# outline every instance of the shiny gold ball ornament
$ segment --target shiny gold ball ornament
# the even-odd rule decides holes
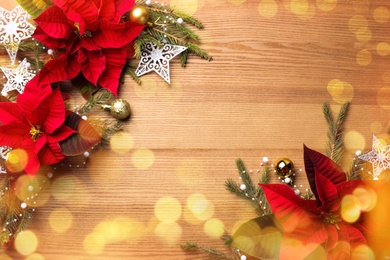
[[[111,115],[115,118],[121,120],[128,118],[131,112],[131,109],[129,104],[126,100],[122,99],[116,99],[108,105],[102,105],[102,109],[106,111],[110,111]]]
[[[147,8],[143,6],[134,6],[130,11],[129,16],[131,21],[134,22],[141,24],[145,24],[148,22],[149,18],[149,12]]]
[[[294,166],[291,160],[287,158],[281,158],[277,160],[274,165],[274,168],[279,177],[282,181],[283,182],[289,185],[293,185],[293,179],[295,175],[294,170]]]

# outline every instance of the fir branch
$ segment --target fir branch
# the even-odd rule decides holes
[[[343,150],[343,141],[342,137],[343,129],[343,124],[347,114],[349,106],[349,102],[343,104],[341,108],[338,116],[335,122],[330,109],[330,106],[326,103],[324,103],[323,108],[323,112],[326,120],[329,126],[329,129],[327,135],[329,139],[326,145],[326,155],[339,165]]]
[[[270,171],[271,173],[271,168],[268,166],[266,166],[263,171],[261,175],[261,177],[259,181],[259,183],[264,184],[268,182]]]
[[[107,102],[108,102],[112,99],[113,95],[112,93],[106,90],[103,90],[99,91],[93,95],[91,95],[87,102],[78,108],[76,112],[80,114],[85,114],[90,112],[94,109],[95,109],[97,105],[107,104]]]
[[[352,165],[351,165],[349,170],[347,174],[347,179],[350,180],[360,180],[361,178],[360,173],[361,175],[361,169],[364,163],[364,160],[362,160],[357,157],[352,161]]]
[[[204,27],[202,23],[197,19],[194,17],[183,12],[179,11],[175,9],[173,9],[172,12],[176,19],[178,18],[182,18],[184,22],[185,22],[194,26],[199,29],[204,29]]]
[[[254,186],[250,176],[249,175],[243,162],[241,159],[237,159],[236,161],[236,165],[238,169],[241,179],[245,185],[246,186],[245,193],[251,198],[253,198],[255,195],[256,197],[257,190],[255,186]]]
[[[208,61],[213,61],[212,56],[211,56],[205,51],[196,44],[189,42],[188,41],[187,46],[189,51],[199,57]]]
[[[183,251],[196,251],[200,250],[208,254],[208,256],[214,258],[219,259],[230,260],[234,260],[237,258],[228,255],[222,252],[210,247],[201,246],[196,243],[192,242],[187,242],[184,244],[180,245]]]

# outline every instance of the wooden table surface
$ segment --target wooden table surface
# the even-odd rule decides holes
[[[13,246],[0,255],[2,259],[80,259],[206,259],[205,255],[184,253],[178,246],[188,240],[229,252],[218,237],[224,229],[231,233],[242,223],[257,216],[250,205],[225,190],[224,183],[227,177],[239,181],[235,162],[235,158],[242,158],[256,180],[263,156],[267,156],[271,163],[281,157],[291,158],[297,170],[303,168],[303,144],[321,152],[325,151],[327,126],[322,113],[322,103],[329,102],[336,115],[341,103],[351,100],[351,107],[345,127],[346,152],[345,169],[356,150],[368,151],[371,147],[373,134],[385,134],[388,128],[390,103],[390,2],[379,0],[172,0],[170,4],[198,17],[206,27],[198,33],[202,36],[202,45],[214,58],[211,63],[191,56],[187,68],[182,69],[177,59],[171,62],[171,86],[164,83],[163,79],[153,73],[143,76],[141,87],[128,78],[119,91],[119,97],[127,99],[131,105],[133,113],[130,121],[124,124],[122,133],[114,136],[110,145],[93,151],[85,167],[59,167],[46,189],[27,228],[37,239],[38,245],[33,255],[23,255],[23,249]],[[303,190],[308,187],[304,172],[298,172],[296,182]],[[0,0],[1,6],[10,10],[17,4],[13,1]],[[10,67],[8,55],[2,55],[1,66]],[[271,175],[270,182],[278,182],[276,175]]]

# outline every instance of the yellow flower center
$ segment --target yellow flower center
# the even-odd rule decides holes
[[[33,126],[30,131],[29,133],[32,139],[35,141],[37,140],[42,132],[37,128]]]

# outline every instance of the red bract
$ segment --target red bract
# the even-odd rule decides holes
[[[316,200],[305,200],[295,194],[293,190],[286,185],[277,184],[261,185],[272,210],[276,217],[283,227],[284,231],[280,254],[280,259],[301,259],[314,252],[321,252],[325,251],[329,259],[349,259],[354,249],[360,245],[364,245],[367,243],[364,235],[366,231],[364,219],[366,213],[361,213],[359,219],[353,223],[349,223],[342,218],[341,209],[341,201],[347,195],[353,194],[356,188],[360,188],[378,191],[381,183],[373,181],[358,181],[356,180],[346,181],[346,174],[342,171],[340,167],[327,157],[315,151],[309,149],[305,146],[304,151],[306,172],[310,186]]]
[[[28,175],[33,176],[37,173],[41,163],[48,165],[57,163],[65,158],[58,143],[76,132],[63,124],[65,120],[65,105],[61,93],[58,88],[52,92],[50,85],[36,86],[37,80],[35,78],[27,84],[24,93],[18,96],[17,103],[5,102],[0,102],[0,122],[2,123],[0,127],[0,145],[23,150],[27,156],[27,160],[24,165],[23,169]]]
[[[99,85],[109,90],[116,95],[119,83],[120,75],[127,59],[127,54],[126,45],[133,41],[137,37],[145,26],[132,22],[120,23],[121,16],[134,5],[134,1],[120,0],[53,0],[54,6],[48,8],[35,20],[38,25],[33,36],[44,44],[49,48],[61,50],[62,54],[55,59],[48,62],[39,74],[40,81],[44,83],[50,83],[74,78],[81,72],[84,77],[96,86]]]

